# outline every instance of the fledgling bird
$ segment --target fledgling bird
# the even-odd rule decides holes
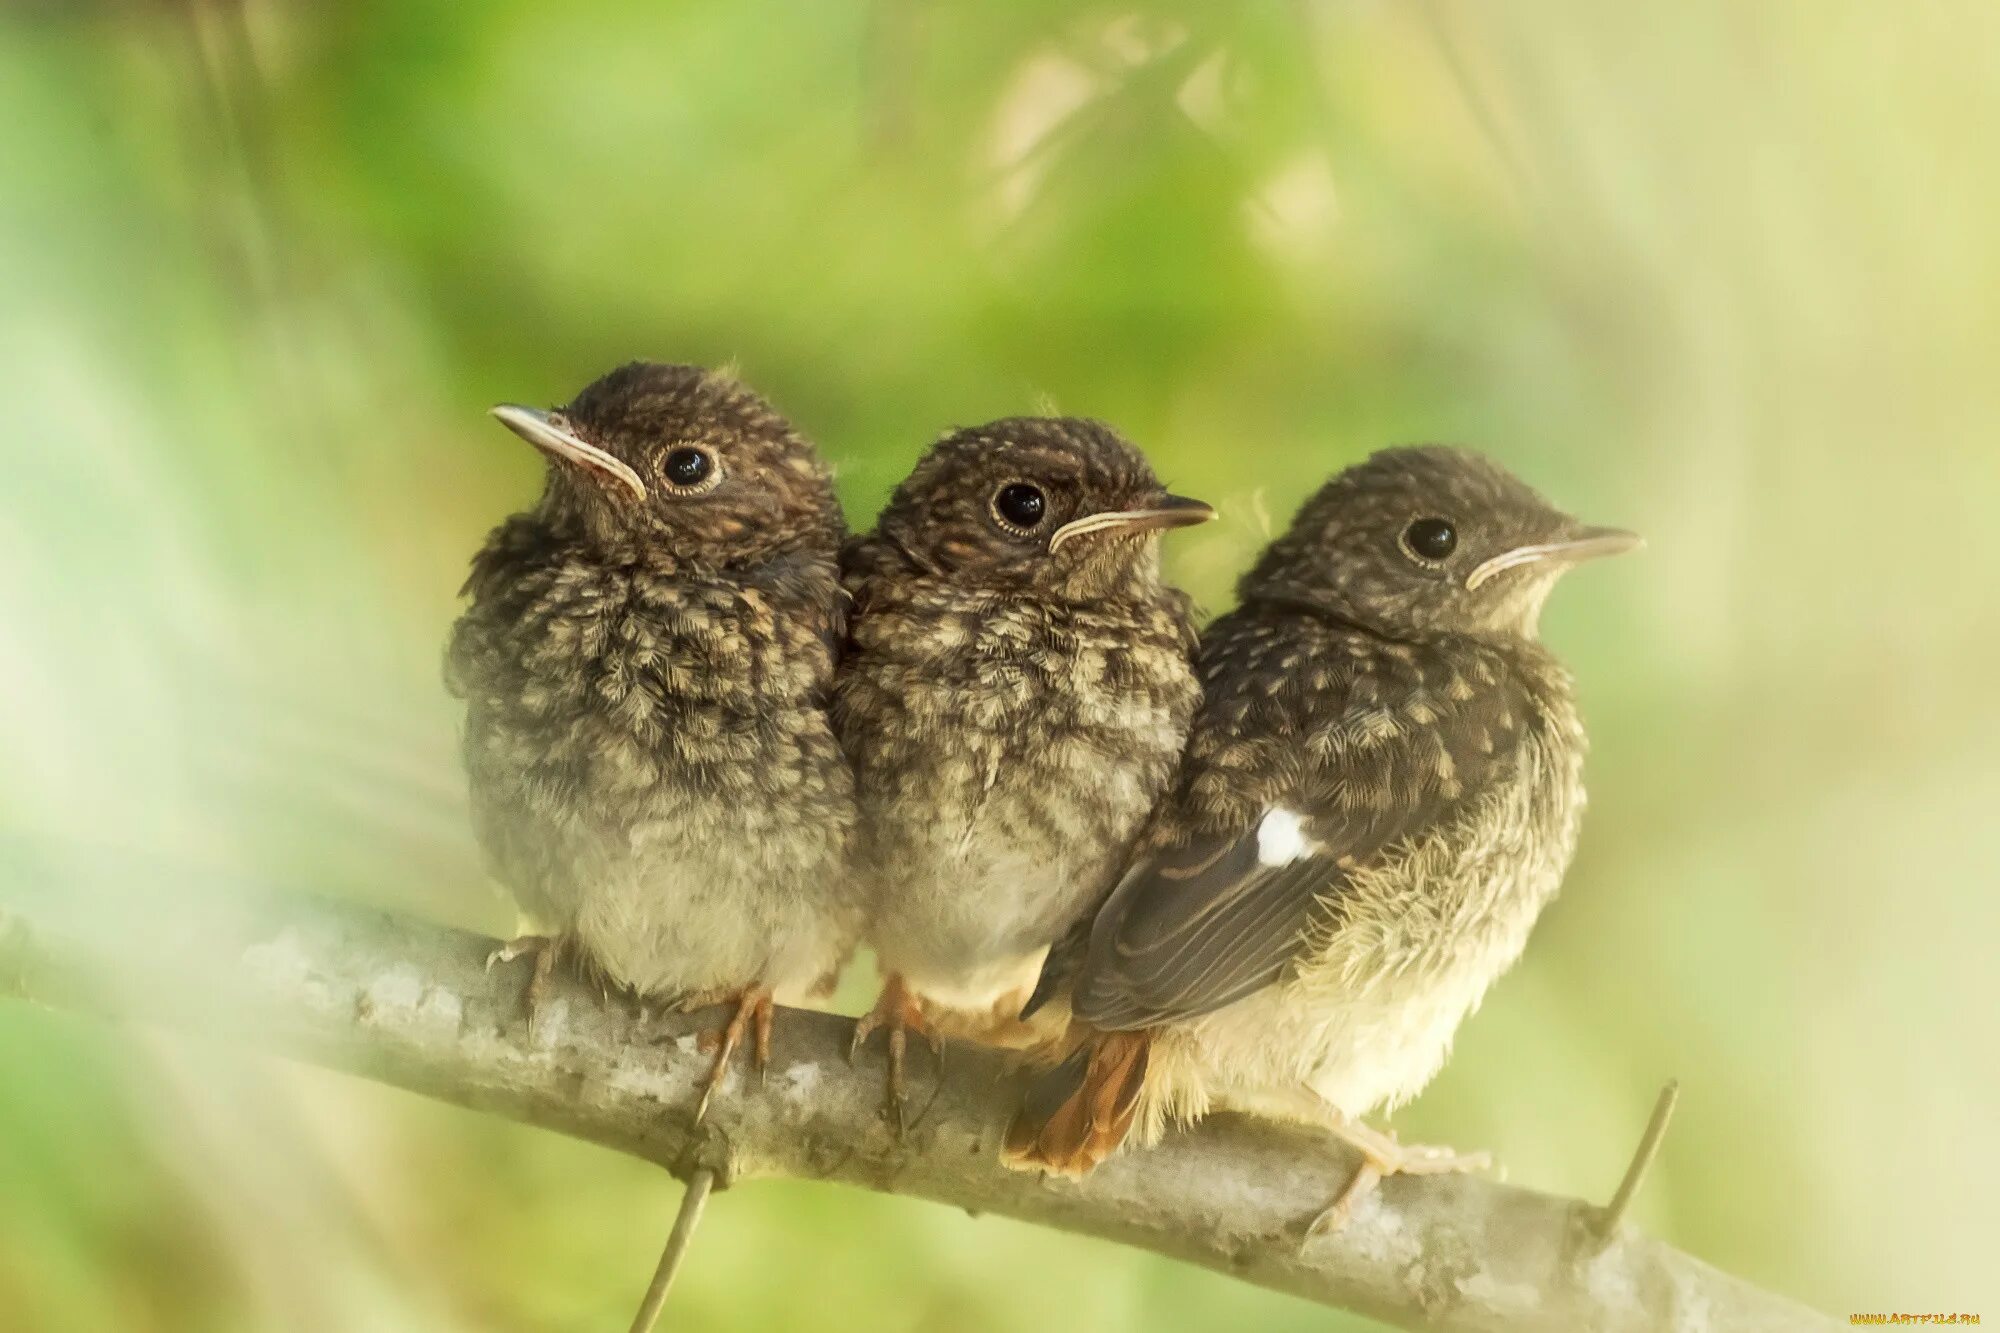
[[[1487,458],[1454,448],[1421,447],[1383,451],[1325,484],[1240,583],[1241,605],[1205,631],[1199,662],[1204,695],[1180,773],[1132,866],[1068,959],[1073,996],[1074,1017],[1096,1037],[1030,1088],[1004,1150],[1009,1164],[1081,1175],[1133,1132],[1142,1144],[1217,1107],[1325,1126],[1360,1149],[1365,1166],[1313,1229],[1335,1225],[1384,1174],[1472,1169],[1485,1158],[1401,1145],[1361,1119],[1414,1097],[1442,1065],[1456,1028],[1515,959],[1569,864],[1584,805],[1584,738],[1567,672],[1538,639],[1538,615],[1555,581],[1578,562],[1635,547],[1632,533],[1578,524]]]
[[[852,542],[843,563],[854,615],[833,716],[854,767],[861,813],[856,858],[868,940],[888,978],[878,1004],[855,1031],[856,1048],[879,1026],[888,1029],[890,1114],[900,1125],[907,1032],[935,1042],[938,1030],[1016,1044],[1028,1037],[1017,1017],[1049,946],[1089,915],[1111,888],[1145,819],[1171,779],[1196,702],[1190,601],[1159,578],[1158,534],[1214,517],[1208,505],[1168,493],[1136,447],[1102,424],[1074,418],[1012,418],[945,435],[894,493],[872,534]]]
[[[501,405],[492,414],[547,457],[546,486],[536,506],[503,522],[475,558],[447,655],[447,685],[467,703],[463,745],[477,834],[492,872],[554,939],[520,939],[496,957],[536,953],[529,1017],[560,946],[617,986],[683,1009],[732,1003],[700,1108],[703,1112],[746,1030],[760,1070],[768,1047],[774,992],[797,993],[830,981],[852,948],[860,914],[842,875],[854,821],[853,782],[825,711],[844,620],[837,559],[845,528],[827,468],[804,439],[758,395],[729,377],[689,366],[634,363],[608,373],[556,412]]]

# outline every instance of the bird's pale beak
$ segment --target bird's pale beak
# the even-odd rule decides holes
[[[1633,532],[1611,527],[1580,527],[1573,535],[1559,541],[1521,546],[1493,557],[1474,568],[1466,579],[1466,589],[1473,590],[1505,571],[1524,565],[1549,563],[1567,566],[1596,558],[1629,552],[1643,546],[1643,539]]]
[[[524,406],[504,404],[491,408],[491,415],[516,434],[551,458],[577,465],[621,486],[637,501],[644,502],[648,492],[639,475],[626,463],[604,450],[581,439],[554,414]]]
[[[1216,519],[1216,511],[1205,502],[1171,494],[1163,494],[1150,506],[1138,509],[1101,512],[1087,515],[1062,525],[1051,536],[1048,548],[1052,553],[1069,540],[1089,534],[1109,531],[1124,533],[1156,531],[1197,525]]]

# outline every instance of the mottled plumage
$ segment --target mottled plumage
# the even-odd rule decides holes
[[[1142,1142],[1219,1106],[1336,1126],[1363,1142],[1373,1170],[1422,1169],[1445,1159],[1406,1160],[1358,1118],[1413,1097],[1442,1065],[1456,1027],[1516,957],[1569,862],[1582,812],[1584,737],[1565,670],[1535,638],[1540,605],[1558,575],[1578,560],[1631,546],[1630,535],[1582,527],[1486,459],[1455,449],[1388,450],[1328,483],[1241,583],[1241,605],[1204,633],[1200,659],[1204,697],[1174,791],[1147,832],[1143,851],[1088,930],[1087,946],[1066,951],[1077,1019],[1101,1036],[1037,1088],[1009,1138],[1014,1163],[1077,1172],[1095,1164],[1135,1123]]]
[[[843,620],[836,559],[844,528],[827,470],[809,445],[758,396],[729,378],[690,367],[639,363],[611,372],[553,415],[506,407],[495,414],[550,456],[547,486],[537,506],[502,523],[475,560],[447,657],[447,683],[466,703],[464,747],[476,828],[492,871],[528,912],[616,985],[683,1004],[741,996],[766,1024],[770,989],[799,993],[832,976],[852,946],[859,915],[842,875],[854,817],[852,782],[825,712]]]
[[[874,533],[851,544],[844,566],[855,615],[834,717],[855,769],[861,816],[855,871],[868,906],[865,933],[891,983],[874,1022],[890,1024],[892,1060],[899,1060],[903,1027],[940,1027],[997,1040],[1026,1038],[1015,1018],[1050,945],[1087,917],[1112,886],[1144,821],[1171,779],[1197,695],[1191,660],[1195,637],[1187,598],[1158,578],[1157,530],[1211,517],[1207,506],[1168,495],[1137,450],[1106,427],[1083,420],[1021,418],[957,432],[938,442],[891,499]]]

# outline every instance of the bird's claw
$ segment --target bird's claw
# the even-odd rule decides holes
[[[909,1034],[915,1032],[941,1064],[943,1057],[942,1039],[926,1017],[920,1002],[899,974],[890,974],[875,1006],[856,1022],[849,1050],[850,1064],[870,1036],[877,1030],[886,1031],[887,1065],[884,1114],[898,1138],[907,1131],[905,1073]]]
[[[1440,1146],[1401,1144],[1392,1133],[1376,1131],[1354,1120],[1334,1127],[1334,1133],[1362,1153],[1362,1162],[1341,1194],[1308,1225],[1301,1248],[1318,1237],[1338,1231],[1349,1221],[1357,1204],[1373,1192],[1387,1176],[1465,1173],[1489,1170],[1494,1165],[1490,1154],[1484,1151],[1462,1153]]]
[[[559,940],[551,936],[525,935],[508,940],[489,952],[485,961],[485,971],[490,974],[496,964],[513,962],[525,957],[533,957],[532,969],[522,997],[522,1009],[527,1028],[531,1036],[536,1032],[538,1015],[549,989],[561,948]]]
[[[692,1122],[696,1127],[703,1123],[713,1095],[726,1076],[731,1057],[747,1029],[751,1034],[752,1063],[762,1087],[769,1059],[774,1012],[772,993],[768,988],[752,985],[734,996],[734,1011],[722,1029],[705,1033],[698,1039],[698,1049],[715,1051],[715,1057],[693,1114]]]

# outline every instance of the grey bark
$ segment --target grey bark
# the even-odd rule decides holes
[[[738,1067],[697,1132],[689,1116],[707,1063],[695,1036],[714,1016],[645,1017],[580,983],[558,982],[532,1035],[520,1018],[522,967],[484,968],[492,939],[354,906],[297,898],[253,902],[156,894],[141,898],[51,887],[0,869],[0,995],[239,1042],[587,1140],[687,1174],[706,1165],[725,1186],[773,1176],[832,1180],[1108,1238],[1408,1328],[1455,1330],[1776,1330],[1829,1328],[1830,1320],[1624,1228],[1602,1240],[1593,1206],[1475,1177],[1391,1178],[1340,1232],[1300,1248],[1304,1228],[1348,1180],[1357,1160],[1337,1143],[1290,1128],[1221,1115],[1148,1151],[1120,1154],[1081,1184],[1003,1170],[995,1155],[1014,1084],[1002,1056],[963,1046],[948,1047],[942,1078],[917,1080],[912,1126],[899,1144],[882,1121],[880,1052],[847,1063],[850,1019],[783,1010],[764,1087]]]

